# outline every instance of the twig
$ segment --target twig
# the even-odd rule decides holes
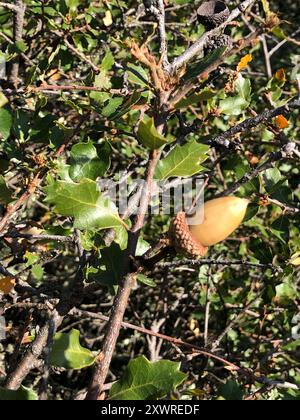
[[[267,41],[265,35],[261,35],[261,40],[263,47],[264,54],[266,66],[266,70],[268,78],[271,79],[272,77],[272,68],[270,58],[270,54],[269,54]]]
[[[229,366],[234,370],[239,370],[240,368],[222,357],[217,355],[198,346],[190,343],[185,342],[180,339],[168,336],[133,324],[125,322],[121,322],[121,327],[130,329],[138,331],[144,334],[150,335],[169,342],[176,345],[185,347],[190,349],[195,352],[204,356],[218,361],[222,363],[227,366]],[[109,321],[109,317],[101,314],[96,314],[91,312],[74,309],[70,314],[76,314],[80,316],[86,316],[89,318],[99,319],[105,321],[105,322]]]
[[[280,272],[282,269],[271,264],[252,263],[246,260],[220,260],[216,258],[212,259],[204,259],[196,260],[185,259],[176,261],[159,263],[158,266],[160,268],[174,268],[186,266],[198,267],[204,265],[235,266],[239,266],[239,265],[247,267],[260,268],[266,269],[267,268],[271,269],[271,270]]]
[[[253,118],[249,118],[231,128],[220,135],[212,139],[209,143],[214,146],[222,146],[227,148],[235,146],[228,140],[237,134],[244,132],[258,126],[258,125],[279,115],[289,113],[293,109],[300,108],[300,99],[294,99],[285,105],[271,110],[267,110]]]
[[[49,241],[64,242],[71,243],[75,241],[75,239],[71,236],[49,235],[45,234],[42,234],[38,235],[14,232],[12,233],[6,233],[2,235],[0,235],[0,238],[22,238],[30,240],[41,241]]]
[[[33,86],[29,86],[26,90],[36,92],[43,91],[47,91],[51,90],[58,91],[93,91],[102,92],[105,90],[95,87],[91,86],[77,85],[57,85],[42,84],[42,85],[37,87]],[[121,94],[121,91],[119,90],[110,89],[109,92],[112,93],[116,93]]]
[[[3,217],[0,222],[0,232],[1,234],[12,217],[14,217],[15,213],[19,210],[30,196],[35,192],[39,185],[41,181],[40,172],[35,175],[35,176],[32,181],[28,185],[26,190],[17,201],[13,204],[8,206],[6,213]]]
[[[6,34],[1,31],[0,32],[0,37],[1,37],[7,42],[11,45],[14,45],[14,43]],[[35,64],[26,54],[22,53],[20,54],[23,59],[28,62],[31,66],[35,65]],[[22,92],[18,90],[18,93],[22,93]]]
[[[300,32],[300,28],[299,28],[291,34],[291,36],[283,40],[279,43],[272,49],[269,51],[269,55],[270,57],[276,52],[284,45],[288,42],[294,42],[293,37],[299,34]]]
[[[22,0],[16,0],[16,7],[14,21],[14,42],[16,43],[22,41],[23,36],[24,20],[26,8],[25,2],[24,4]],[[16,57],[13,62],[10,77],[10,79],[14,84],[16,87],[18,83],[19,67],[19,57]]]
[[[154,6],[152,6],[150,10],[154,14],[157,19],[158,23],[159,34],[160,40],[160,48],[161,58],[163,65],[163,67],[167,69],[169,65],[168,56],[168,48],[166,30],[165,11],[164,0],[157,0],[158,9]]]
[[[0,2],[0,7],[5,8],[6,8],[15,12],[19,12],[17,11],[19,10],[17,5],[15,4],[11,4],[3,2]]]
[[[268,169],[273,167],[274,163],[275,163],[283,159],[292,157],[294,152],[295,143],[290,143],[285,146],[278,152],[271,153],[266,161],[255,169],[250,172],[246,173],[241,179],[235,182],[227,189],[220,194],[215,197],[223,196],[227,196],[237,191],[240,187],[242,185],[253,180],[261,173]]]
[[[226,61],[226,59],[240,52],[249,45],[262,33],[263,29],[261,28],[254,32],[253,32],[247,37],[237,41],[233,46],[233,47],[228,50],[219,58],[215,61],[201,73],[197,77],[198,80],[205,79],[214,71],[221,65]],[[174,105],[187,96],[190,91],[195,88],[195,78],[192,81],[185,84],[170,100],[170,108],[174,107]]]
[[[97,73],[99,73],[99,67],[94,64],[91,60],[91,59],[86,56],[85,54],[80,51],[68,41],[67,37],[65,37],[64,42],[67,47],[76,55],[84,61]]]
[[[247,312],[256,302],[262,295],[264,291],[260,292],[258,296],[257,296],[243,308],[243,309],[227,326],[219,337],[213,342],[211,347],[211,351],[214,352],[218,349],[219,346],[222,341],[232,329]]]
[[[226,28],[227,25],[238,17],[240,14],[245,12],[247,8],[253,5],[257,0],[245,0],[235,9],[231,13],[227,20],[222,24],[215,29],[207,32],[197,41],[180,56],[175,59],[170,65],[167,69],[169,73],[174,73],[180,68],[186,64],[190,61],[196,56],[198,56],[211,38],[219,34],[222,29]]]
[[[7,378],[5,383],[5,387],[11,390],[15,390],[19,389],[21,385],[23,380],[34,366],[36,360],[41,354],[47,343],[49,337],[49,333],[50,329],[53,324],[57,327],[61,324],[63,318],[55,312],[52,316],[50,320],[42,327],[36,339],[30,347],[27,352],[23,358],[19,363],[17,367]]]
[[[22,382],[34,366],[37,358],[41,355],[46,345],[52,342],[53,336],[63,321],[64,317],[70,312],[72,308],[81,303],[83,296],[83,272],[86,262],[86,256],[78,237],[77,238],[77,246],[80,259],[76,275],[70,285],[68,293],[61,298],[52,312],[47,323],[42,327],[33,343],[29,348],[27,352],[16,368],[8,377],[5,384],[7,389],[16,390],[21,386]]]

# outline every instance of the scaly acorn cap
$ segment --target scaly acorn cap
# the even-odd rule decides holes
[[[185,212],[179,212],[172,221],[170,227],[169,232],[169,236],[170,242],[177,252],[185,255],[190,258],[199,258],[205,256],[209,248],[203,246],[197,239],[193,237],[188,226]]]

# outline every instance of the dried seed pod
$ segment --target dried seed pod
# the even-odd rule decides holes
[[[172,222],[169,233],[170,241],[176,250],[190,257],[195,258],[203,257],[206,254],[208,247],[216,244],[224,240],[236,230],[242,222],[245,216],[249,202],[247,199],[243,199],[236,197],[224,197],[209,201],[198,211],[194,217],[194,221],[199,219],[199,224],[189,224],[189,221],[184,212],[179,212]]]
[[[230,11],[226,5],[223,1],[212,0],[203,3],[198,9],[197,12],[199,22],[203,24],[207,30],[210,30],[217,27],[226,21],[230,15]]]
[[[223,34],[218,37],[214,37],[209,40],[205,49],[205,55],[206,55],[212,52],[216,49],[221,48],[226,46],[227,47],[231,48],[233,43],[232,39],[229,35]]]

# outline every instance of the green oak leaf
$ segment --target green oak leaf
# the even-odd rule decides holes
[[[110,400],[156,400],[166,396],[175,389],[186,379],[186,375],[180,371],[180,363],[174,362],[167,360],[161,360],[157,362],[151,362],[143,356],[137,358],[130,361],[126,369],[122,378],[113,385],[110,391]]]
[[[148,118],[150,119],[145,119],[140,122],[137,135],[138,139],[142,145],[146,147],[151,150],[159,149],[161,147],[168,143],[168,141],[164,136],[159,133],[158,132],[155,126],[154,119],[152,118]]]
[[[92,352],[88,349],[81,346],[79,341],[80,333],[78,330],[72,329],[70,333],[57,333],[54,337],[53,347],[52,348],[50,362],[52,366],[78,370],[92,365],[95,361],[95,357]]]
[[[7,390],[9,389],[0,388],[0,401],[16,401],[21,400],[38,400],[38,395],[31,389],[22,386],[17,390]]]
[[[0,177],[0,204],[5,204],[3,205],[9,204],[12,200],[12,191],[8,188],[5,180],[3,176],[1,174]]]
[[[101,146],[100,151],[100,156],[99,158],[97,150],[92,141],[85,143],[79,143],[73,146],[70,153],[71,157],[69,172],[70,178],[75,182],[77,182],[84,178],[95,180],[99,177],[104,176],[109,167],[110,163],[110,154],[111,150],[108,142]]]
[[[169,153],[165,158],[158,163],[155,173],[155,179],[165,180],[171,177],[189,177],[196,174],[204,169],[202,163],[208,158],[207,153],[209,150],[209,146],[197,143],[198,141],[194,140],[182,146],[177,145]]]
[[[62,181],[56,181],[50,180],[49,184],[45,189],[47,196],[45,201],[54,204],[56,212],[64,216],[69,216],[74,218],[74,227],[80,229],[105,229],[118,227],[124,224],[119,215],[116,206],[109,198],[105,197],[98,191],[96,182],[88,179],[84,179],[79,183],[73,183]]]
[[[8,109],[4,108],[0,108],[0,139],[7,140],[10,134],[11,129],[13,124],[13,119],[12,115]]]

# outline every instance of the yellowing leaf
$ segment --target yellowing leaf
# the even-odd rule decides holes
[[[248,54],[243,57],[242,58],[239,63],[237,67],[237,71],[239,72],[246,68],[247,68],[248,64],[253,60],[253,58],[251,54]]]
[[[300,264],[300,252],[298,252],[294,254],[291,258],[289,262],[291,262],[289,263],[295,266],[299,266]]]
[[[288,127],[289,125],[289,121],[282,115],[280,115],[275,118],[275,121],[277,128],[282,129],[284,129]]]
[[[103,22],[106,27],[108,27],[112,25],[113,24],[113,20],[111,12],[108,9],[105,14],[105,17],[103,18]]]
[[[275,74],[274,78],[280,82],[284,84],[286,81],[286,74],[285,69],[282,68],[278,70]]]
[[[12,290],[14,287],[16,283],[14,278],[12,277],[5,277],[0,279],[0,292],[1,292],[5,294],[9,294]]]

